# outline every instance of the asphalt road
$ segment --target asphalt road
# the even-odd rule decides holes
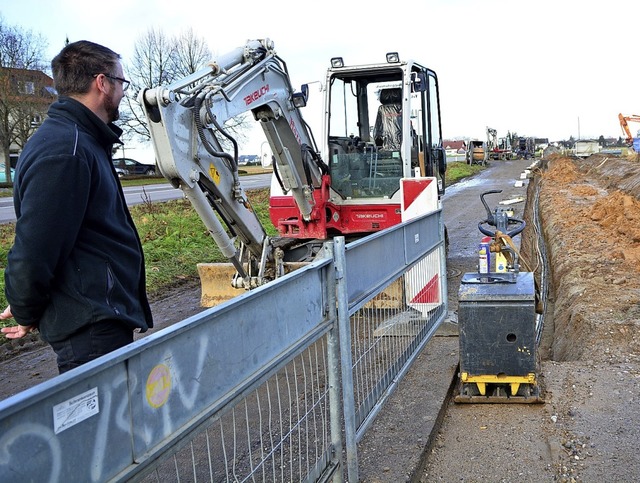
[[[125,197],[129,206],[135,205],[145,202],[161,202],[181,198],[183,195],[182,190],[174,188],[168,183],[164,184],[154,184],[124,188]],[[270,186],[271,174],[247,175],[241,178],[244,189],[249,189],[262,188]],[[16,218],[13,203],[12,197],[2,197],[0,200],[0,224],[15,222]]]

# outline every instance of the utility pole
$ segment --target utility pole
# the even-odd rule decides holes
[[[578,123],[578,140],[580,140],[581,139],[580,134],[580,122],[579,115],[577,119]]]

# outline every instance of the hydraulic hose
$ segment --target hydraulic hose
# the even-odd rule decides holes
[[[235,178],[237,171],[237,163],[236,163],[238,147],[236,142],[226,133],[220,128],[215,118],[207,107],[207,112],[212,118],[212,120],[221,133],[233,141],[236,156],[235,158],[228,153],[221,151],[216,151],[209,141],[205,137],[200,111],[202,105],[205,100],[201,94],[199,94],[194,101],[194,119],[199,137],[207,152],[213,156],[226,159],[231,165]]]

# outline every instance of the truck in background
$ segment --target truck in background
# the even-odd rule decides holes
[[[484,141],[478,140],[470,140],[468,144],[466,155],[466,160],[467,164],[479,164],[483,166],[486,164],[488,157],[488,152],[487,145]]]
[[[578,157],[588,157],[592,155],[600,152],[601,148],[597,140],[579,140],[575,142],[573,150],[573,154]]]

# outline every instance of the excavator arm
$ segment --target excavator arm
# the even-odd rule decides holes
[[[625,116],[621,113],[618,115],[620,124],[622,130],[625,135],[627,144],[633,144],[633,136],[628,125],[628,121],[636,122],[640,122],[640,116],[637,115]]]
[[[299,110],[306,102],[306,92],[294,93],[284,62],[276,56],[272,43],[267,39],[250,41],[245,45],[211,62],[209,66],[174,83],[141,92],[139,100],[146,115],[160,171],[176,187],[181,188],[193,205],[222,252],[234,265],[245,286],[262,283],[252,281],[253,271],[263,269],[266,257],[270,256],[266,233],[243,191],[238,174],[238,144],[224,126],[227,121],[248,112],[260,123],[275,158],[274,169],[283,191],[292,194],[304,220],[313,223],[321,214],[314,206],[313,191],[321,187],[326,168],[319,158],[313,137]],[[236,248],[236,238],[240,241],[240,249]]]

